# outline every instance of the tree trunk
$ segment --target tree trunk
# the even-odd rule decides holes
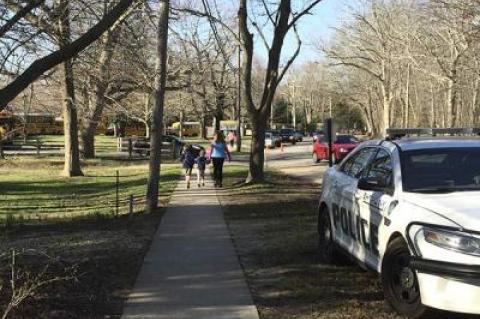
[[[370,113],[367,106],[360,106],[367,129],[367,134],[369,134],[369,135],[373,133],[373,121],[371,118]]]
[[[266,126],[267,120],[260,118],[253,122],[252,120],[252,132],[251,149],[249,167],[249,172],[248,176],[246,180],[247,183],[255,183],[260,182],[264,180],[264,156],[265,138]]]
[[[390,106],[391,102],[387,92],[385,88],[385,85],[382,85],[383,105],[383,111],[382,115],[380,119],[379,132],[382,137],[386,137],[386,130],[389,128],[390,124]]]
[[[410,123],[409,124],[410,110],[410,64],[407,64],[407,70],[405,87],[404,108],[404,128],[408,128]]]
[[[447,115],[446,124],[448,127],[452,127],[455,125],[456,117],[456,95],[454,91],[454,83],[453,79],[449,79],[447,82],[447,97],[448,111]]]
[[[145,93],[144,99],[145,97],[145,101],[144,108],[145,106],[144,115],[144,121],[146,132],[146,137],[149,138],[150,138],[151,134],[150,133],[150,110],[151,94],[149,93]]]
[[[215,119],[215,131],[219,131],[221,128],[221,122],[223,119],[224,114],[225,96],[223,93],[218,93],[216,96],[216,100]]]
[[[151,131],[150,146],[149,176],[147,186],[147,194],[146,211],[152,213],[157,209],[158,205],[159,184],[161,164],[161,155],[163,128],[163,121],[164,103],[166,82],[167,70],[167,62],[169,11],[169,0],[159,0],[158,11],[157,50],[156,70],[155,81],[155,104],[153,112],[152,125]]]
[[[104,37],[103,46],[98,63],[99,66],[98,71],[98,77],[95,86],[95,103],[88,110],[82,133],[83,154],[84,158],[95,158],[95,150],[94,143],[96,130],[106,103],[105,95],[108,87],[109,71],[110,66],[114,50],[113,51],[115,39],[112,32],[107,32]]]
[[[146,132],[145,135],[146,138],[150,138],[151,135],[150,130],[150,125],[146,122],[144,122]]]
[[[472,100],[472,107],[473,117],[472,122],[473,120],[473,125],[477,126],[480,122],[479,119],[480,107],[478,104],[479,99],[478,99],[480,87],[480,79],[478,76],[474,82],[474,86]]]
[[[78,136],[78,122],[75,98],[74,78],[73,65],[72,60],[66,60],[63,64],[63,100],[63,113],[64,129],[65,145],[64,150],[65,154],[64,170],[63,175],[70,177],[83,175],[80,165],[80,160]],[[61,49],[69,45],[71,39],[69,1],[67,0],[58,0],[58,4],[61,12],[58,23],[60,35],[59,45]]]
[[[215,132],[220,131],[221,127],[222,115],[221,115],[217,113],[215,113]]]
[[[270,47],[261,101],[257,110],[255,107],[252,90],[252,72],[254,47],[253,34],[249,32],[248,23],[248,0],[241,0],[238,13],[240,35],[243,48],[242,79],[243,90],[242,91],[242,99],[248,111],[253,126],[249,173],[247,178],[247,182],[258,182],[264,180],[264,156],[265,132],[273,101],[277,87],[283,76],[293,62],[299,51],[288,61],[281,74],[279,71],[280,59],[285,38],[289,30],[289,23],[291,16],[291,0],[282,0],[278,5],[277,20],[274,27],[272,43]]]
[[[71,61],[66,61],[63,66],[64,74],[64,87],[63,116],[64,124],[65,146],[65,152],[64,175],[69,177],[76,176],[81,176],[83,175],[80,164],[80,157],[78,137],[78,125],[77,112],[75,102],[74,84],[73,75],[73,67]]]
[[[206,118],[203,114],[200,120],[201,127],[200,130],[200,135],[201,139],[205,139],[207,138],[206,129]]]
[[[434,128],[438,127],[437,122],[436,114],[435,109],[435,96],[434,92],[433,83],[430,83],[430,89],[431,97],[430,110],[431,114],[430,115],[430,125],[433,129]]]

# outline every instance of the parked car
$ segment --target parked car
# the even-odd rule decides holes
[[[303,140],[304,135],[303,134],[301,131],[295,131],[294,134],[294,138],[296,142],[302,142]]]
[[[341,255],[347,255],[363,266],[379,273],[386,301],[403,316],[437,318],[428,314],[431,308],[468,314],[480,314],[480,185],[480,139],[476,138],[432,138],[427,139],[383,140],[369,141],[361,144],[339,165],[328,169],[324,176],[318,214],[319,249],[324,261],[332,261]]]
[[[265,147],[268,148],[272,149],[276,147],[275,142],[275,138],[272,133],[268,132],[266,132],[265,135]]]
[[[146,137],[132,137],[132,144],[134,152],[135,152],[141,155],[148,156],[150,153],[150,139]],[[179,156],[185,142],[181,139],[175,136],[171,135],[163,135],[162,140],[163,143],[175,143],[175,153],[176,151],[175,157]]]
[[[282,139],[279,131],[277,130],[271,130],[273,131],[269,131],[271,132],[275,142],[275,146],[278,147],[280,147],[282,143]]]
[[[292,128],[285,128],[280,130],[280,135],[283,143],[292,143],[293,145],[296,144],[295,134],[295,130]]]
[[[359,140],[355,137],[351,135],[337,135],[335,140],[332,144],[332,158],[334,163],[338,163],[344,158],[359,144]],[[314,142],[313,147],[312,158],[314,163],[318,163],[322,160],[328,160],[329,156],[329,147],[327,137],[323,135],[321,136]]]

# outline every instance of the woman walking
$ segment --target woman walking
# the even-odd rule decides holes
[[[216,132],[212,143],[210,149],[209,158],[212,162],[214,167],[214,175],[215,187],[222,187],[223,171],[223,165],[226,157],[231,162],[231,156],[224,138],[223,134],[220,132]]]

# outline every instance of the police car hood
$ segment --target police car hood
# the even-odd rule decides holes
[[[480,231],[480,191],[469,191],[467,192],[459,192],[444,194],[404,193],[404,200],[414,205],[434,212],[454,222],[465,229]]]

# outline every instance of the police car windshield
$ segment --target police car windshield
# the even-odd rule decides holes
[[[402,151],[401,154],[402,178],[403,190],[407,192],[415,192],[436,193],[462,191],[480,190],[480,147],[471,147],[467,148],[443,148]]]

